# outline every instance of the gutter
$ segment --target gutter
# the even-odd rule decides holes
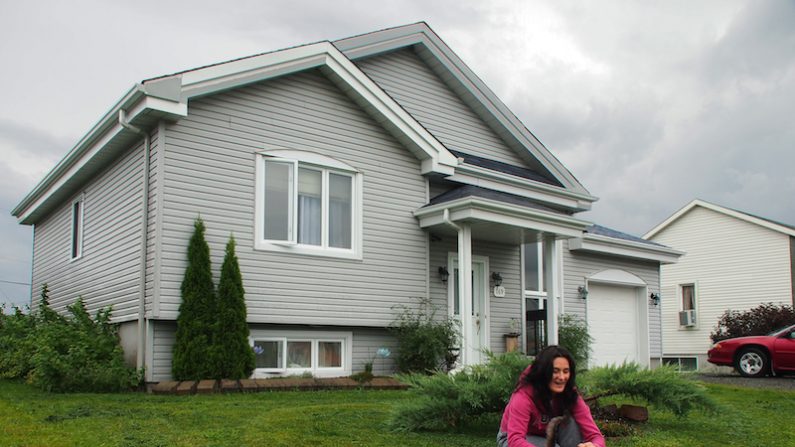
[[[148,207],[150,164],[150,156],[151,142],[149,133],[137,127],[130,124],[127,119],[125,110],[120,108],[118,114],[118,122],[124,128],[143,136],[144,140],[144,157],[143,162],[142,197],[143,207],[141,241],[140,268],[140,293],[138,311],[138,344],[136,366],[139,369],[145,366],[146,327],[145,322],[146,272],[146,253],[148,234],[148,222],[149,218]]]

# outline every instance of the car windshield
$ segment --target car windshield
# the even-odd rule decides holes
[[[775,336],[780,334],[791,329],[795,329],[795,325],[790,325],[775,330],[767,334],[767,336]]]

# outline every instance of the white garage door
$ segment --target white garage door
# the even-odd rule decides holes
[[[640,341],[639,332],[636,288],[590,283],[589,287],[588,302],[589,334],[593,337],[592,353],[590,366],[603,366],[609,364],[619,364],[625,361],[633,361],[638,362]]]

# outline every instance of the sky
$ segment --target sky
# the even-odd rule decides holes
[[[22,304],[30,300],[32,227],[19,225],[10,212],[122,95],[140,80],[222,61],[311,42],[341,38],[424,20],[577,178],[599,200],[580,218],[640,236],[695,198],[795,225],[795,0],[746,1],[741,0],[644,2],[638,1],[501,1],[471,0],[339,1],[277,0],[178,1],[0,0],[0,85],[4,85],[0,109],[0,302]]]

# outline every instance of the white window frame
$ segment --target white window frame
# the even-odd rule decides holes
[[[697,281],[682,281],[677,286],[678,307],[680,312],[687,310],[684,307],[684,287],[692,286],[693,290],[693,308],[689,310],[692,310],[695,316],[695,324],[691,326],[687,326],[679,325],[679,330],[695,330],[700,328],[700,320],[698,300],[698,295],[699,287]]]
[[[81,195],[79,198],[71,203],[71,210],[70,215],[71,219],[70,224],[70,245],[69,249],[70,253],[70,261],[76,261],[83,257],[83,244],[85,204],[85,197]],[[76,206],[78,215],[75,215],[75,210]]]
[[[260,151],[256,155],[255,230],[254,249],[308,255],[356,259],[362,259],[363,175],[352,167],[335,159],[311,152],[283,149]],[[266,161],[289,163],[293,165],[293,181],[290,202],[290,228],[288,228],[288,240],[268,240],[264,238],[264,217],[265,165]],[[312,169],[322,172],[322,202],[321,245],[300,244],[297,240],[298,210],[297,204],[298,188],[298,168]],[[329,246],[329,174],[343,175],[351,178],[352,195],[351,200],[351,248],[339,248]]]
[[[252,374],[252,378],[262,378],[299,375],[310,373],[314,377],[338,377],[347,376],[352,373],[352,332],[346,332],[294,331],[250,330],[249,344],[253,348],[255,342],[270,341],[276,341],[282,343],[283,353],[282,364],[277,368],[256,368]],[[311,365],[307,368],[289,368],[287,364],[287,342],[304,342],[311,341]],[[341,343],[341,367],[319,367],[319,346],[320,342]]]

